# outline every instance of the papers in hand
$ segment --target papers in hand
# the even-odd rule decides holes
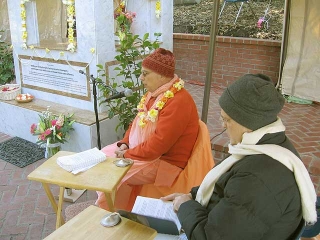
[[[88,150],[78,153],[71,155],[60,157],[57,158],[57,164],[64,169],[75,174],[85,171],[91,168],[101,162],[105,161],[106,159],[106,155],[102,152],[96,148],[95,148]]]
[[[138,196],[133,206],[132,213],[134,213],[159,219],[159,223],[159,224],[149,227],[154,227],[158,232],[156,239],[160,240],[165,239],[176,239],[183,240],[181,239],[187,240],[186,234],[182,233],[181,224],[176,214],[173,209],[173,205],[171,201],[163,201],[159,199],[150,198]],[[177,236],[167,234],[172,231],[169,229],[164,229],[163,226],[156,226],[164,223],[160,219],[172,221],[177,229]],[[168,227],[170,225],[165,225]]]

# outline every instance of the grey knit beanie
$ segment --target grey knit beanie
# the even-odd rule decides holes
[[[219,99],[220,106],[224,111],[227,114],[238,123],[247,128],[252,130],[256,130],[260,128],[276,121],[278,113],[280,112],[285,102],[284,98],[276,89],[272,81],[268,76],[261,74],[246,74],[227,87]]]

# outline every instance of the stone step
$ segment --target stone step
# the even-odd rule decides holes
[[[97,131],[95,117],[95,112],[90,111],[55,103],[40,99],[35,99],[31,102],[27,103],[18,103],[14,100],[6,101],[0,101],[0,132],[13,136],[17,136],[32,142],[37,142],[37,136],[33,136],[30,132],[30,128],[33,123],[39,123],[39,114],[44,111],[50,106],[49,111],[57,115],[62,114],[69,114],[74,113],[75,122],[73,125],[74,131],[70,131],[70,138],[67,143],[62,144],[62,150],[77,152],[84,151],[98,146],[97,139]],[[116,141],[121,139],[123,135],[123,131],[116,132],[115,128],[118,123],[118,118],[109,119],[106,113],[99,113],[100,133],[101,148]]]
[[[57,115],[63,114],[64,115],[74,113],[74,118],[76,122],[82,124],[90,126],[91,125],[95,124],[95,116],[94,112],[87,110],[85,110],[78,108],[65,105],[44,100],[40,99],[34,99],[34,100],[28,103],[18,103],[17,101],[13,100],[6,100],[8,101],[0,100],[4,103],[31,110],[40,113],[47,110],[49,106],[49,111]],[[107,119],[107,113],[99,113],[98,116],[100,121]]]

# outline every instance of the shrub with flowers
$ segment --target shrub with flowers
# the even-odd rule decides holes
[[[30,130],[32,135],[37,135],[38,139],[37,144],[44,144],[63,143],[67,142],[69,136],[69,132],[73,130],[72,124],[76,121],[72,119],[73,114],[68,115],[66,116],[61,114],[60,116],[50,113],[49,108],[40,114],[39,115],[40,119],[38,124],[32,124]]]
[[[136,16],[136,13],[130,11],[126,11],[125,3],[123,0],[119,5],[115,11],[114,16],[114,18],[116,22],[116,33],[120,38],[130,32],[131,25],[133,21],[133,20]]]

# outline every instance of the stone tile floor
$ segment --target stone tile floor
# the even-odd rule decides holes
[[[43,163],[45,159],[40,160],[24,168],[17,167],[0,159],[0,240],[36,240],[43,239],[55,230],[55,222],[56,216],[44,191],[40,183],[27,180],[27,175]],[[287,133],[300,153],[305,164],[308,169],[319,193],[320,165],[320,104],[306,105],[300,105],[292,103],[287,103],[281,113],[280,116],[287,127]],[[216,161],[219,161],[226,156],[227,143],[228,141],[225,133],[213,138],[220,133],[223,129],[219,120],[220,111],[217,100],[223,90],[217,86],[213,85],[211,90],[207,124],[212,138],[213,152]],[[204,88],[201,83],[189,81],[186,86],[194,98],[201,116]],[[86,191],[76,202],[82,202],[96,199],[96,194],[92,191]],[[12,137],[0,132],[0,142],[4,141]],[[58,186],[51,186],[52,192],[58,196]],[[71,203],[65,202],[64,209]],[[315,239],[320,239],[318,235]]]

